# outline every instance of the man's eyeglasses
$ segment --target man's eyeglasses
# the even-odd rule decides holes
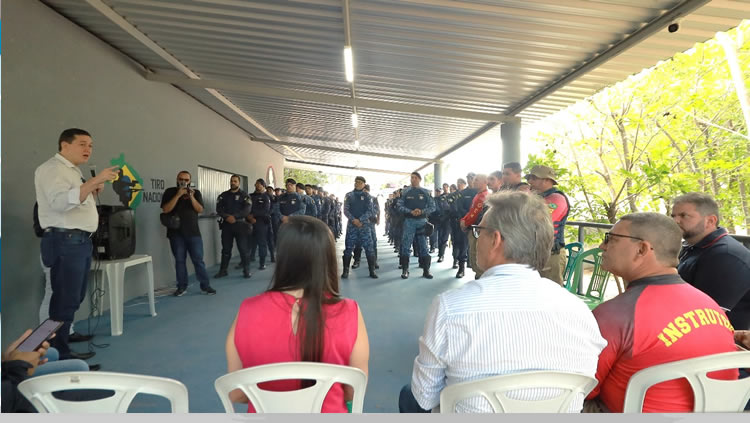
[[[492,228],[490,228],[477,225],[471,225],[469,227],[474,238],[477,239],[479,238],[481,229],[482,230],[487,230]]]
[[[634,239],[641,241],[645,241],[644,239],[637,237],[619,234],[612,233],[607,231],[604,235],[604,239],[603,243],[607,245],[611,237],[618,237]]]

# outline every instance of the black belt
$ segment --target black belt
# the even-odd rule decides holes
[[[77,229],[58,228],[56,227],[51,227],[43,229],[45,232],[49,232],[70,233],[81,234],[89,238],[91,238],[92,237],[94,233]]]

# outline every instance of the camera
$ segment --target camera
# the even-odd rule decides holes
[[[679,22],[672,22],[667,28],[669,33],[674,33],[678,31],[680,27],[680,26]]]
[[[195,183],[193,182],[188,183],[188,182],[183,181],[179,181],[178,183],[178,187],[181,188],[188,188],[186,189],[191,190],[195,189]]]

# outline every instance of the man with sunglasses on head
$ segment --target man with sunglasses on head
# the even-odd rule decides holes
[[[570,211],[570,204],[566,195],[556,187],[557,183],[555,173],[553,169],[542,165],[538,165],[533,167],[529,173],[525,176],[533,192],[541,196],[547,204],[555,231],[555,241],[552,248],[552,253],[549,260],[545,266],[540,272],[542,276],[551,279],[559,284],[563,285],[562,277],[566,261],[565,246],[565,227]]]
[[[184,169],[177,174],[177,186],[166,189],[162,196],[161,208],[163,213],[179,216],[179,228],[167,228],[167,235],[175,261],[177,288],[173,295],[178,297],[185,294],[188,283],[188,277],[186,261],[188,253],[194,266],[201,290],[208,295],[213,295],[217,293],[210,285],[209,279],[203,257],[203,244],[198,222],[198,215],[204,210],[201,192],[191,187],[191,174]]]
[[[419,353],[414,362],[411,383],[401,390],[398,409],[402,412],[428,412],[440,403],[440,393],[447,386],[488,377],[526,372],[530,370],[568,372],[594,377],[599,355],[606,343],[600,334],[596,321],[586,305],[554,282],[540,276],[538,271],[548,259],[553,241],[553,230],[547,207],[540,198],[517,192],[494,194],[487,199],[489,207],[480,224],[469,226],[469,235],[477,240],[477,262],[485,271],[480,279],[470,281],[458,288],[442,293],[435,298],[428,312],[423,333],[419,340]],[[455,412],[487,413],[493,411],[488,400],[478,395],[458,402]],[[539,400],[559,396],[559,390],[548,388],[509,393],[512,399],[518,394],[529,400]],[[572,402],[568,412],[580,412],[585,397],[581,392]]]
[[[603,251],[601,265],[606,270],[622,278],[626,288],[625,292],[595,308],[593,312],[603,337],[609,342],[600,355],[596,375],[598,384],[589,395],[584,410],[590,412],[622,412],[626,389],[631,376],[640,370],[665,363],[720,353],[735,351],[733,329],[725,313],[713,299],[684,281],[677,272],[682,233],[678,225],[670,217],[657,213],[634,213],[622,217],[605,237],[600,247]],[[643,405],[643,412],[691,412],[693,408],[693,392],[686,379],[677,379],[657,384],[649,389]],[[737,380],[737,368],[710,373],[713,379]]]

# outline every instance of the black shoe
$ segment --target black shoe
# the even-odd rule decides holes
[[[228,274],[227,270],[223,269],[225,270],[220,270],[216,275],[215,273],[214,278],[218,279],[219,278],[223,277],[228,276]]]
[[[409,265],[409,261],[410,257],[408,256],[401,256],[400,258],[400,262],[402,271],[401,278],[406,280],[409,276],[409,270],[408,272]]]
[[[443,262],[444,259],[443,256],[438,256],[437,262],[439,263]]]
[[[459,265],[459,269],[456,275],[456,278],[463,278],[465,274],[465,264],[464,262],[460,262]]]
[[[93,337],[93,335],[84,335],[77,332],[72,333],[74,334],[69,335],[68,342],[70,343],[81,342],[85,342],[91,340]]]
[[[458,269],[458,260],[454,259],[452,267],[452,269]]]
[[[360,262],[358,261],[354,261],[352,265],[351,264],[351,269],[356,269],[360,266]]]
[[[376,262],[374,266],[375,269],[379,269],[380,268],[378,264]]]
[[[201,288],[203,292],[207,295],[214,295],[216,294],[216,290],[209,286],[210,287],[205,288]]]
[[[174,293],[173,295],[177,297],[183,296],[185,294],[186,290],[186,288],[177,288]]]
[[[429,253],[430,254],[436,253],[435,252],[435,248],[430,248]]]
[[[92,371],[99,371],[101,369],[101,365],[99,364],[90,364],[89,366],[89,370]]]
[[[341,276],[342,279],[347,279],[349,275],[349,270],[352,257],[350,256],[342,256],[342,262],[343,268]]]
[[[429,271],[431,263],[431,258],[430,256],[426,256],[424,257],[420,257],[420,263],[423,270],[423,277],[429,279],[433,279],[433,275]]]
[[[80,353],[72,351],[70,353],[70,358],[84,360],[90,359],[96,355],[96,353],[92,351],[90,352]]]
[[[261,270],[265,270],[266,268],[265,264],[261,264],[263,265],[260,265],[258,269]]]
[[[251,278],[252,274],[248,271],[244,271],[246,272],[243,272],[243,278],[247,279]]]

